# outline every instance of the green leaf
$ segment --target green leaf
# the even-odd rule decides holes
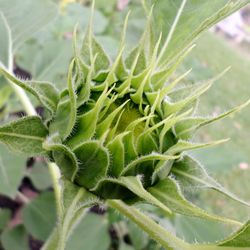
[[[0,144],[0,193],[8,196],[13,198],[17,195],[16,194],[18,187],[19,186],[24,175],[25,170],[26,166],[26,158],[22,156],[19,156],[10,152],[4,145]]]
[[[171,61],[179,55],[179,53],[189,46],[199,35],[202,32],[209,29],[213,25],[229,15],[238,9],[249,3],[249,0],[223,0],[219,1],[215,0],[207,1],[201,1],[197,0],[191,1],[187,1],[175,28],[174,29],[172,34],[169,32],[174,25],[174,21],[179,10],[183,0],[147,0],[146,2],[149,10],[153,3],[154,5],[153,13],[155,32],[158,34],[163,31],[163,41],[167,40],[166,37],[172,38],[167,45],[162,57],[162,64]]]
[[[40,81],[47,81],[52,82],[59,88],[64,87],[65,82],[67,79],[67,74],[68,66],[72,57],[72,46],[70,40],[63,40],[59,38],[59,34],[55,37],[48,37],[53,32],[47,26],[45,30],[44,28],[44,33],[39,32],[37,36],[28,41],[23,44],[17,52],[15,56],[16,63],[23,69],[30,73],[33,79]],[[59,32],[58,28],[55,32]]]
[[[1,37],[0,56],[0,65],[1,63],[6,67],[10,67],[8,66],[12,64],[12,57],[11,59],[12,54],[12,46],[11,35],[9,27],[6,19],[3,13],[0,11],[0,31]],[[1,7],[0,9],[1,10]],[[11,60],[11,63],[10,61]]]
[[[12,34],[14,53],[18,47],[26,40],[32,35],[40,29],[41,29],[46,25],[52,20],[54,19],[57,14],[57,8],[55,4],[48,0],[38,1],[26,0],[24,4],[17,0],[9,0],[11,1],[0,0],[0,9],[5,16],[10,27]]]
[[[57,106],[59,99],[59,95],[58,91],[55,87],[55,86],[48,82],[31,81],[27,81],[25,82],[20,80],[11,74],[3,68],[0,68],[0,74],[1,74],[6,77],[6,79],[27,91],[33,95],[37,98],[39,102],[41,102],[43,106],[53,113],[56,111]]]
[[[145,233],[136,225],[133,222],[129,221],[128,220],[127,224],[129,235],[129,236],[131,239],[133,247],[137,250],[142,249],[146,249],[149,239]]]
[[[119,250],[134,250],[133,246],[130,245],[124,242],[121,242],[119,246]]]
[[[247,206],[250,206],[249,202],[244,201],[240,199],[235,195],[228,191],[223,187],[216,181],[211,177],[209,176],[204,168],[201,164],[194,159],[187,155],[185,155],[182,160],[179,161],[174,164],[171,170],[171,171],[174,175],[179,183],[181,188],[187,189],[204,188],[208,188],[213,189],[229,197],[230,198]]]
[[[196,206],[187,200],[185,198],[181,192],[181,190],[178,184],[174,179],[170,178],[166,178],[166,179],[160,181],[155,185],[154,186],[147,189],[151,194],[161,202],[171,209],[173,212],[183,214],[188,216],[192,216],[214,221],[236,225],[241,225],[241,223],[233,220],[210,214],[202,209]]]
[[[51,187],[52,187],[52,183],[51,179],[47,166],[43,163],[38,162],[33,165],[32,168],[28,170],[27,175],[30,179],[35,188],[39,190],[45,190]]]
[[[37,116],[28,116],[9,123],[0,127],[0,141],[7,145],[11,149],[18,152],[23,153],[27,155],[45,155],[46,153],[42,146],[44,140],[48,133],[47,129],[42,122],[41,118]]]
[[[22,216],[24,225],[28,232],[35,238],[43,241],[46,240],[52,231],[54,226],[56,223],[56,213],[54,195],[52,192],[45,192],[40,195],[36,198],[25,205],[22,211]]]
[[[8,209],[2,209],[1,207],[0,212],[0,232],[6,227],[8,223],[11,218],[11,211]]]
[[[237,247],[250,247],[250,236],[249,238],[250,232],[250,221],[246,222],[244,226],[243,226],[233,234],[229,237],[218,244],[220,246]]]
[[[108,222],[106,217],[90,213],[89,213],[81,220],[75,229],[73,234],[70,237],[68,241],[66,246],[66,250],[82,250],[83,245],[85,249],[92,250],[107,250],[109,247],[110,243],[110,239],[108,231]]]
[[[77,157],[78,161],[80,161],[79,166],[79,171],[77,172],[76,179],[75,178],[76,183],[82,186],[89,188],[93,188],[100,179],[106,177],[106,176],[108,169],[110,159],[109,158],[108,150],[101,145],[100,146],[100,142],[96,141],[90,141],[83,143],[76,148],[75,147],[74,152]]]
[[[4,105],[6,105],[12,93],[12,88],[11,90],[10,86],[3,86],[2,88],[1,86],[0,93],[0,110],[4,108]],[[0,112],[1,114],[1,110]]]
[[[1,242],[5,250],[29,250],[28,238],[28,234],[24,227],[21,225],[17,225],[19,226],[14,227],[3,232],[3,233],[1,236]]]

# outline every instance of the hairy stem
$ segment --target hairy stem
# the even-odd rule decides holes
[[[169,250],[188,250],[190,245],[186,243],[180,239],[176,237],[162,227],[154,221],[148,216],[147,216],[135,208],[131,206],[126,205],[125,203],[119,200],[110,200],[107,202],[109,206],[117,210],[122,214],[130,219],[136,224],[144,231],[153,239],[159,243],[165,248]]]

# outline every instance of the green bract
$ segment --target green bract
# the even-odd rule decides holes
[[[118,199],[132,204],[142,200],[158,207],[166,214],[178,213],[238,225],[236,221],[209,214],[186,200],[182,193],[182,189],[201,187],[211,188],[222,192],[228,196],[249,206],[247,202],[242,201],[222,188],[216,181],[209,177],[202,166],[185,153],[186,151],[220,144],[226,140],[206,143],[192,143],[192,136],[199,128],[240,110],[249,102],[216,117],[198,117],[194,115],[198,98],[209,89],[217,77],[202,84],[195,84],[191,86],[184,86],[180,84],[188,72],[176,78],[173,74],[178,66],[192,48],[191,46],[181,51],[171,60],[164,60],[164,53],[171,37],[167,38],[166,42],[162,41],[161,35],[156,39],[152,30],[151,18],[149,13],[147,27],[138,45],[126,56],[125,35],[128,18],[126,18],[120,46],[116,59],[111,61],[92,33],[91,21],[80,49],[78,46],[75,31],[74,57],[69,67],[67,88],[60,93],[51,83],[33,81],[25,82],[18,79],[1,67],[0,73],[13,83],[21,87],[35,96],[48,111],[49,116],[42,120],[38,116],[24,118],[0,127],[0,140],[14,150],[31,155],[44,155],[59,166],[62,174],[68,181],[74,184],[74,191],[83,188],[89,191],[91,201],[104,201],[108,199]],[[227,240],[222,245],[230,245]],[[113,207],[119,208],[119,203]],[[125,209],[121,204],[119,209]]]

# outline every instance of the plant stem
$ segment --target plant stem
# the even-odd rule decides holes
[[[10,82],[10,84],[18,97],[19,97],[20,102],[21,102],[27,114],[31,116],[37,115],[37,113],[31,102],[29,98],[26,94],[24,90],[18,86]]]
[[[56,203],[57,213],[58,217],[62,215],[63,211],[61,204],[61,190],[59,182],[59,180],[61,176],[59,168],[56,164],[51,162],[47,162],[49,172],[52,180],[52,184],[53,186]]]
[[[107,202],[109,206],[117,210],[122,214],[130,219],[135,223],[153,239],[157,242],[159,243],[165,248],[169,250],[188,250],[190,246],[190,245],[173,235],[158,224],[148,216],[147,216],[135,208],[131,206],[126,205],[125,203],[119,200],[110,200]]]

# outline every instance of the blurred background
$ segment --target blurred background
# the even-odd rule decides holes
[[[0,0],[0,9],[9,23],[12,33],[14,56],[14,73],[24,79],[46,80],[55,83],[58,88],[63,89],[65,85],[68,65],[72,55],[72,32],[77,22],[78,26],[79,39],[83,35],[88,23],[91,1],[84,0],[40,1]],[[240,104],[250,98],[250,6],[247,6],[216,25],[201,35],[197,41],[196,46],[174,74],[178,75],[192,68],[192,72],[187,76],[183,84],[191,84],[204,81],[215,76],[231,65],[230,71],[215,83],[213,87],[201,98],[197,114],[206,115],[215,115]],[[0,249],[7,250],[36,250],[41,248],[42,244],[48,237],[56,221],[54,201],[49,174],[43,159],[35,158],[27,159],[12,154],[1,144],[0,147]],[[250,107],[246,107],[242,112],[204,128],[197,134],[195,140],[205,141],[226,138],[232,139],[225,144],[204,150],[193,151],[192,153],[205,167],[210,174],[229,190],[245,200],[250,201]],[[94,207],[88,215],[82,220],[67,246],[67,250],[134,250],[162,249],[154,243],[135,226],[107,208]],[[123,21],[129,9],[131,9],[127,34],[127,52],[137,43],[145,24],[145,13],[140,0],[96,0],[96,9],[94,19],[94,33],[112,59],[116,55]],[[162,218],[160,213],[148,205],[145,209],[150,214],[154,213],[155,219],[164,226],[191,242],[207,242],[220,239],[234,229],[228,227],[182,216],[178,216],[169,220]],[[199,194],[195,192],[187,194],[190,199],[208,211],[244,221],[250,217],[249,209],[225,198],[219,194],[204,190]],[[24,114],[16,97],[4,79],[0,78],[0,123]],[[4,56],[4,36],[0,26],[0,55]],[[37,112],[44,111],[37,105]],[[168,22],[161,16],[163,24]],[[174,1],[168,1],[176,8]]]

